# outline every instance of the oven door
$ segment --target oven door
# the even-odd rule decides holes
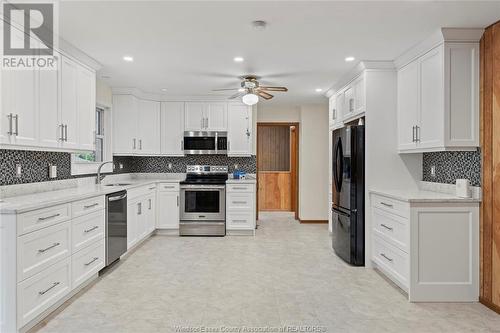
[[[225,186],[221,185],[181,185],[180,192],[181,200],[180,221],[225,221]]]

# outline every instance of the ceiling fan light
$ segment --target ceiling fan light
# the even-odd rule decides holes
[[[245,94],[242,98],[242,102],[247,105],[251,106],[257,103],[258,103],[259,99],[257,95],[252,93],[247,93],[249,94]]]

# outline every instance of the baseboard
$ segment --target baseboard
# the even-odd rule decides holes
[[[226,230],[226,235],[229,236],[255,236],[255,230],[236,230],[232,229],[234,230]]]
[[[179,236],[179,229],[156,229],[156,235],[167,236]]]
[[[328,224],[328,220],[305,220],[299,219],[300,223],[303,224]]]
[[[480,303],[481,303],[489,308],[494,311],[500,314],[500,306],[495,304],[490,301],[483,298],[484,297],[479,297],[479,299]]]

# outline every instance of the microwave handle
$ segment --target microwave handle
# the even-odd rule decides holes
[[[217,155],[218,145],[218,132],[215,132],[215,152]]]

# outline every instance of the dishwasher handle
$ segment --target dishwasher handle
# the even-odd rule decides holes
[[[108,197],[108,201],[112,202],[115,201],[121,200],[126,198],[127,196],[126,192],[125,194],[118,196],[112,197]]]

